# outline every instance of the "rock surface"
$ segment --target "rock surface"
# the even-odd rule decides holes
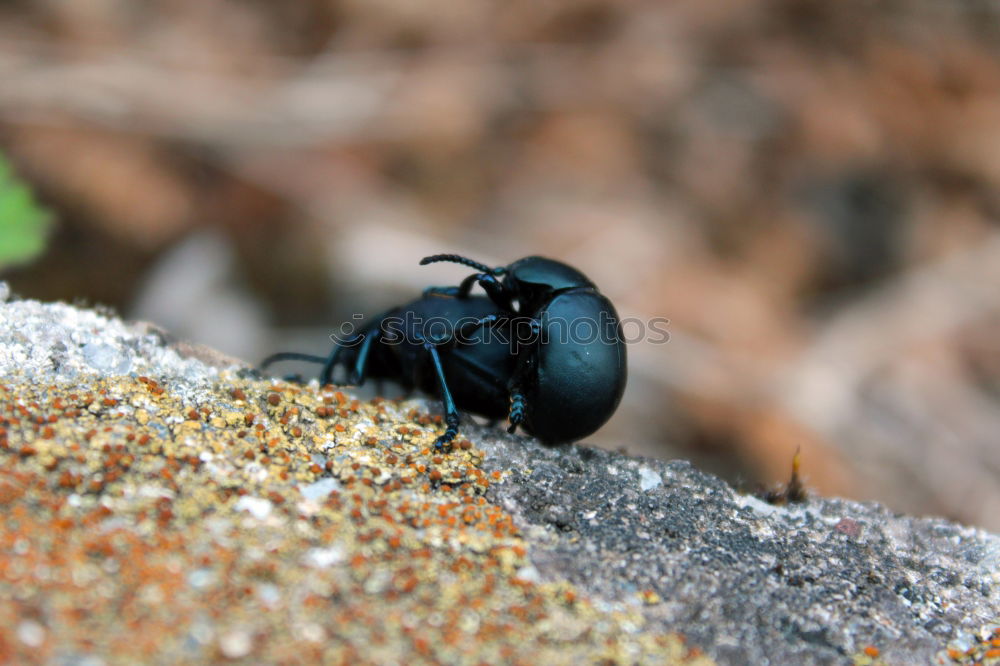
[[[888,664],[936,663],[946,643],[963,652],[975,643],[972,633],[991,632],[1000,618],[1000,537],[944,521],[895,515],[878,505],[815,497],[802,504],[778,507],[738,493],[724,483],[682,461],[663,462],[631,459],[609,452],[577,446],[558,451],[477,433],[473,440],[487,452],[485,467],[509,470],[505,483],[490,488],[486,496],[512,512],[531,545],[531,558],[542,579],[564,578],[596,598],[623,599],[641,593],[660,601],[647,606],[646,618],[663,627],[681,631],[724,664],[846,663],[872,645]]]
[[[706,663],[741,664],[938,663],[1000,658],[989,653],[1000,613],[1000,537],[943,521],[894,515],[876,505],[815,498],[779,508],[741,494],[685,463],[642,460],[581,446],[551,448],[486,427],[466,426],[455,452],[437,456],[429,446],[440,429],[434,403],[357,400],[340,391],[254,379],[237,368],[218,368],[177,352],[162,337],[89,310],[15,300],[0,304],[0,604],[0,661],[113,663],[121,661],[345,659],[364,662],[531,663]]]

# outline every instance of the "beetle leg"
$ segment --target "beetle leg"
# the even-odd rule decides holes
[[[480,273],[467,276],[458,286],[451,286],[447,287],[435,286],[424,289],[423,296],[434,295],[440,295],[460,298],[464,298],[468,297],[473,286],[484,276],[492,277],[485,273]]]
[[[435,449],[442,449],[451,442],[458,433],[459,419],[459,414],[447,384],[438,352],[434,344],[430,342],[424,342],[424,347],[430,355],[438,381],[445,410],[446,431],[435,441]]]
[[[332,377],[333,371],[338,361],[341,352],[343,348],[341,344],[335,344],[325,360],[319,376],[319,380],[321,387],[332,383]]]
[[[470,343],[469,338],[483,327],[492,327],[502,320],[500,316],[495,314],[491,314],[474,321],[466,323],[454,331],[453,338],[460,343]]]
[[[258,370],[263,370],[270,365],[276,362],[287,360],[296,360],[317,363],[321,363],[325,361],[324,357],[296,352],[279,352],[269,356],[262,360],[258,366]]]
[[[541,321],[537,319],[521,319],[516,321],[521,324],[527,323],[529,338],[521,340],[520,327],[515,332],[516,340],[512,337],[512,344],[517,343],[516,351],[519,360],[508,385],[510,392],[509,426],[508,433],[513,434],[519,426],[523,423],[528,404],[523,391],[525,377],[530,377],[536,362],[535,355],[540,344]],[[519,348],[524,343],[524,349]]]
[[[480,277],[487,274],[481,273],[477,274],[473,274],[466,277],[460,284],[458,290],[458,298],[467,298],[473,286],[479,281]]]
[[[346,343],[336,342],[324,362],[320,373],[319,380],[321,386],[329,385],[334,383],[332,378],[333,372],[339,360],[340,355],[346,346],[353,346],[366,339],[366,333],[361,333]]]
[[[310,354],[295,352],[281,352],[273,354],[264,359],[258,366],[258,370],[263,370],[270,365],[276,362],[292,360],[323,364],[323,370],[321,371],[320,378],[321,383],[329,383],[329,376],[340,352],[341,347],[337,344],[327,357],[318,356]],[[302,376],[297,373],[283,376],[284,381],[299,383],[303,382]]]
[[[380,329],[375,328],[368,332],[360,346],[355,361],[355,365],[349,376],[348,380],[351,385],[361,385],[365,380],[368,358],[371,348],[381,335]]]
[[[493,273],[482,272],[467,276],[458,287],[432,287],[433,293],[445,294],[461,298],[468,297],[474,285],[479,284],[484,290],[489,298],[500,308],[508,311],[512,309],[512,297],[510,293],[497,278]]]
[[[476,282],[483,288],[487,295],[497,306],[506,311],[510,311],[513,309],[511,293],[507,290],[496,276],[490,273],[479,273],[468,277],[462,282],[462,287],[471,280]],[[467,290],[464,295],[468,294]]]
[[[438,295],[456,297],[459,295],[459,287],[453,286],[444,287],[442,286],[433,286],[425,289],[423,292],[424,297],[431,295]]]
[[[510,424],[508,428],[508,433],[513,434],[517,428],[524,420],[524,414],[526,407],[526,399],[519,389],[515,389],[511,394],[511,404],[509,414],[509,418]]]

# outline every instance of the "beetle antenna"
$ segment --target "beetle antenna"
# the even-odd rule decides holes
[[[501,271],[504,269],[494,269],[481,263],[459,255],[451,254],[441,254],[425,257],[420,261],[420,265],[426,265],[431,263],[444,262],[451,262],[461,264],[478,270],[483,273],[498,274],[497,271]]]

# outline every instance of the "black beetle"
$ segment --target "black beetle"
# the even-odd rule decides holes
[[[349,340],[337,343],[327,357],[291,352],[279,352],[264,359],[260,365],[261,370],[276,361],[299,360],[324,364],[318,380],[324,385],[332,382],[334,369],[338,364],[350,368],[348,383],[359,386],[368,377],[398,381],[407,390],[418,388],[430,394],[439,393],[445,408],[446,430],[434,443],[439,449],[450,443],[458,433],[459,408],[494,419],[507,416],[509,400],[508,384],[516,366],[516,358],[511,355],[507,336],[492,329],[509,326],[510,319],[488,298],[481,296],[461,298],[429,293],[419,299],[385,312],[369,327]]]
[[[535,256],[520,259],[505,267],[493,268],[458,255],[442,254],[423,258],[421,265],[445,261],[458,263],[480,270],[462,281],[458,287],[432,287],[424,293],[439,293],[467,299],[473,285],[478,283],[501,310],[516,315],[512,329],[518,362],[511,381],[510,433],[522,424],[526,431],[545,441],[554,443],[578,440],[594,432],[606,422],[617,408],[627,381],[626,351],[618,316],[612,304],[585,275],[573,267],[551,259]]]
[[[348,344],[337,344],[327,357],[287,352],[275,354],[262,361],[261,368],[280,360],[303,360],[323,364],[319,382],[329,384],[336,364],[353,367],[348,382],[360,385],[367,376],[397,380],[407,389],[418,387],[427,392],[439,391],[444,402],[447,428],[435,443],[441,449],[458,434],[458,407],[492,418],[509,417],[511,433],[520,425],[529,433],[549,443],[572,442],[593,433],[611,417],[621,398],[627,378],[625,347],[616,310],[585,275],[565,264],[541,257],[528,257],[498,269],[455,255],[436,255],[422,259],[421,264],[450,260],[480,270],[455,287],[431,287],[417,300],[389,311]],[[470,296],[471,287],[480,283],[489,297]]]

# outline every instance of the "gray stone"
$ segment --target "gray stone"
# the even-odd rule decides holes
[[[206,386],[217,379],[221,363],[213,366],[202,362],[190,355],[182,355],[175,346],[168,345],[163,335],[146,327],[127,324],[111,314],[75,307],[60,303],[46,304],[30,300],[0,300],[0,377],[19,372],[50,382],[74,382],[82,376],[141,375],[177,382],[190,389]]]
[[[643,606],[648,620],[666,629],[679,630],[723,664],[847,664],[868,645],[877,646],[888,664],[934,663],[942,651],[963,636],[1000,619],[1000,537],[943,520],[897,516],[877,504],[811,497],[806,503],[777,507],[737,492],[717,478],[696,470],[688,462],[644,460],[582,446],[546,447],[528,438],[512,438],[497,430],[483,428],[467,434],[488,453],[486,466],[509,474],[504,483],[492,485],[487,497],[514,513],[529,534],[531,560],[544,580],[568,580],[598,598],[635,603],[638,593],[652,591],[663,601]],[[651,471],[664,481],[650,486]]]

